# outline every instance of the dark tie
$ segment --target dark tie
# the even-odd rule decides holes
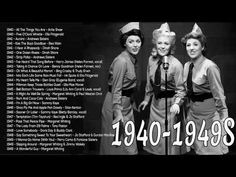
[[[187,80],[187,85],[188,93],[191,95],[193,93],[192,78],[192,70],[194,66],[194,65],[192,62],[189,66],[189,70]]]
[[[135,68],[136,82],[136,86],[134,95],[135,97],[134,96],[135,100],[134,98],[136,104],[138,104],[138,93],[140,89],[141,82],[140,79],[140,75],[138,71],[139,70],[139,66],[137,62],[135,64]]]
[[[140,80],[140,76],[138,70],[139,70],[139,66],[137,62],[135,64],[135,68],[136,82],[136,87],[138,91],[140,88],[141,83]]]
[[[160,67],[162,63],[162,61],[160,58],[157,64],[158,65],[155,73],[155,83],[154,81],[155,85],[160,86],[161,80],[161,69],[160,68],[162,67]]]
[[[134,108],[137,109],[138,104],[139,106],[140,100],[140,94],[139,94],[141,82],[140,80],[140,76],[138,71],[139,67],[137,61],[136,61],[134,65],[135,69],[136,81],[136,86],[133,91],[133,94],[131,96],[131,101],[132,105],[134,102]]]

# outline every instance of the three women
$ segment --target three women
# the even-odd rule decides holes
[[[183,66],[179,60],[173,56],[175,48],[176,33],[170,31],[168,23],[163,23],[160,28],[153,31],[153,37],[152,41],[154,46],[151,57],[149,57],[147,68],[147,80],[144,101],[139,105],[139,109],[144,110],[151,100],[149,120],[147,131],[148,140],[143,149],[152,154],[161,155],[166,154],[171,155],[184,154],[186,151],[185,143],[186,137],[184,137],[182,146],[174,143],[181,134],[173,127],[185,119],[184,114],[180,114],[182,105],[187,105],[186,124],[181,126],[185,127],[190,120],[195,125],[191,128],[196,128],[196,134],[192,146],[197,154],[224,154],[228,152],[228,148],[221,140],[217,145],[213,145],[210,140],[206,142],[199,139],[197,135],[200,135],[203,125],[209,139],[213,137],[211,127],[215,120],[221,123],[228,117],[228,110],[225,101],[224,91],[221,81],[219,69],[214,62],[205,57],[206,45],[206,38],[197,24],[195,24],[191,32],[184,36],[182,41],[191,60]],[[144,40],[143,35],[139,28],[139,23],[135,22],[131,22],[121,29],[121,44],[125,49],[119,56],[115,58],[110,67],[109,74],[109,91],[106,95],[102,110],[102,131],[103,135],[110,134],[114,136],[103,136],[101,142],[100,154],[138,154],[135,138],[130,146],[125,146],[123,142],[124,138],[124,134],[119,134],[123,144],[119,146],[113,146],[115,133],[112,126],[118,122],[120,123],[121,127],[120,131],[128,121],[134,121],[132,102],[132,98],[137,82],[135,70],[135,66],[137,61],[136,56],[139,52]],[[171,132],[167,137],[158,137],[166,132]],[[168,119],[167,131],[166,128],[166,115]],[[223,127],[222,137],[226,134]],[[159,132],[155,126],[159,126],[161,132]],[[156,144],[158,138],[160,138]]]

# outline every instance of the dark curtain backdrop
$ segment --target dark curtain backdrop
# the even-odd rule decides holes
[[[88,106],[88,116],[84,123],[84,126],[87,131],[95,130],[99,133],[100,129],[100,112],[107,88],[107,74],[109,66],[113,60],[122,50],[119,43],[119,34],[118,29],[126,24],[122,22],[120,23],[93,23],[87,24],[83,23],[80,25],[75,25],[74,33],[69,33],[66,37],[76,35],[74,43],[67,44],[78,51],[80,51],[82,56],[92,58],[100,58],[104,60],[103,68],[99,73],[101,77],[94,83],[88,83],[92,85],[97,84],[101,86],[103,90],[103,96],[95,99],[91,98],[84,98],[85,102]],[[229,111],[230,116],[235,119],[236,115],[236,69],[236,23],[206,22],[199,22],[198,24],[207,38],[207,57],[215,62],[221,70],[221,77],[227,99],[226,101]],[[138,56],[139,68],[139,76],[142,82],[141,89],[140,100],[142,100],[144,96],[144,89],[146,82],[146,68],[149,55],[153,46],[151,42],[153,30],[160,27],[163,22],[141,22],[140,27],[145,37],[145,42]],[[176,50],[175,55],[183,64],[189,60],[185,50],[181,43],[181,38],[187,33],[191,31],[194,24],[194,22],[169,22],[170,29],[175,32],[177,37],[176,42]],[[148,118],[148,110],[140,114],[136,114],[136,127],[138,131],[142,119],[147,122]],[[93,147],[89,147],[96,150],[98,147]],[[138,147],[142,148],[140,142]],[[233,151],[234,146],[230,147]],[[81,35],[77,36],[79,32]],[[235,128],[233,130],[235,134]]]
[[[76,129],[86,132],[93,132],[100,133],[101,123],[100,115],[103,102],[107,89],[108,69],[114,58],[123,50],[120,46],[118,29],[120,29],[127,22],[111,23],[81,23],[34,23],[31,22],[27,23],[2,23],[0,29],[1,39],[0,43],[1,51],[5,51],[6,27],[58,27],[63,28],[65,35],[63,38],[61,49],[57,59],[61,60],[68,59],[74,60],[75,59],[81,60],[85,59],[94,60],[103,60],[102,68],[98,70],[99,78],[88,80],[85,85],[88,87],[101,87],[103,95],[101,96],[95,96],[79,97],[70,101],[75,102],[71,104],[81,104],[87,111],[87,117],[82,121],[74,122],[73,127]],[[229,114],[232,118],[236,119],[236,68],[236,23],[206,22],[199,22],[198,24],[202,29],[203,33],[207,36],[207,48],[208,50],[207,57],[215,62],[221,70],[221,75],[227,99],[226,101],[229,109]],[[163,22],[141,22],[140,27],[143,32],[145,38],[145,42],[138,56],[138,60],[139,66],[138,75],[141,80],[140,102],[144,96],[144,89],[146,82],[146,68],[149,56],[153,45],[151,44],[153,30],[160,27]],[[189,60],[185,50],[180,41],[181,38],[187,33],[191,31],[194,24],[194,22],[168,22],[171,30],[175,32],[177,36],[176,45],[176,51],[175,55],[183,64]],[[5,107],[5,102],[6,96],[5,81],[4,77],[6,73],[3,67],[6,64],[5,59],[5,52],[1,52],[1,86],[1,94],[2,106]],[[148,110],[140,114],[135,114],[136,125],[137,131],[142,120],[148,121]],[[86,148],[87,153],[97,153],[99,148],[99,143],[90,143]],[[1,118],[1,125],[5,125],[5,120]],[[1,134],[4,134],[4,129],[1,129]],[[139,141],[139,148],[142,148]],[[234,146],[230,147],[233,151]]]

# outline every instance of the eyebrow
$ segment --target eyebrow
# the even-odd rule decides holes
[[[127,39],[130,41],[142,41],[139,39]]]

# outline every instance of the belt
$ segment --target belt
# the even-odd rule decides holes
[[[161,91],[157,93],[154,92],[154,94],[156,99],[163,98],[170,98],[174,96],[176,94],[174,90],[168,90],[166,91]]]
[[[167,90],[161,91],[160,89],[160,85],[155,85],[151,79],[150,78],[150,82],[153,88],[154,94],[156,99],[163,98],[170,98],[174,96],[176,94],[174,90]]]
[[[131,89],[123,90],[122,91],[122,96],[124,96],[131,97],[131,96],[136,90],[136,88],[129,88]],[[110,93],[112,91],[112,87],[113,86],[109,85],[108,90]]]
[[[213,97],[212,93],[201,93],[201,94],[193,92],[194,93],[188,93],[187,96],[194,102],[199,101],[197,102],[202,102],[206,99],[213,98]]]

